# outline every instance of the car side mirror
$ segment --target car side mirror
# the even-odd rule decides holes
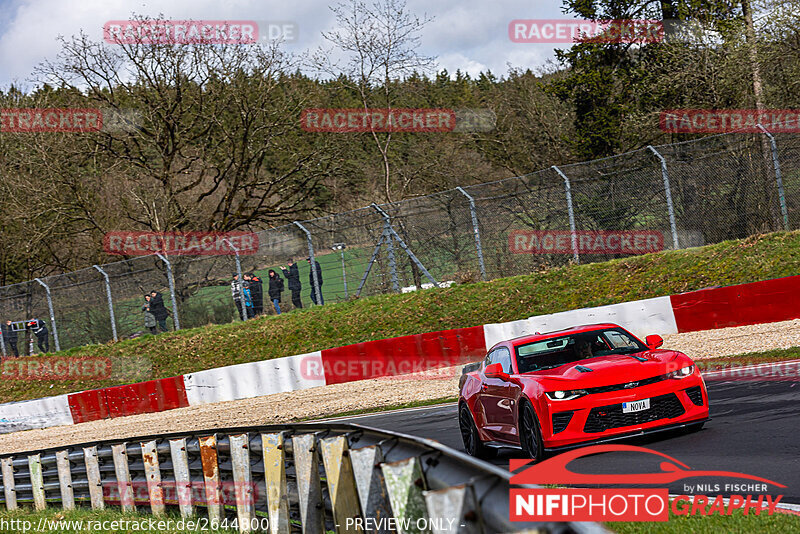
[[[510,375],[504,372],[501,363],[494,363],[487,366],[484,370],[484,375],[488,378],[495,378],[506,381],[509,381]]]
[[[645,343],[647,347],[651,350],[657,349],[663,345],[663,340],[661,336],[657,335],[648,335],[645,339]]]

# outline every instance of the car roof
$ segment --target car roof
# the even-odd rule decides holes
[[[619,325],[612,323],[598,323],[594,324],[582,325],[551,332],[530,334],[514,338],[497,343],[492,349],[501,345],[510,345],[515,347],[520,345],[570,334],[575,334],[605,328],[620,328]]]

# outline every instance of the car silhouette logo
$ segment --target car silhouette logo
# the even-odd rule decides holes
[[[561,484],[565,485],[586,484],[645,484],[649,485],[668,484],[682,479],[696,477],[725,477],[758,481],[782,488],[786,486],[765,478],[742,473],[725,471],[694,470],[687,465],[670,456],[655,450],[629,445],[596,445],[566,452],[532,465],[532,459],[509,459],[509,468],[512,473],[510,482],[515,485],[534,484]],[[573,471],[567,467],[570,462],[581,457],[610,452],[639,452],[658,456],[666,460],[660,462],[660,472],[619,474],[586,474]],[[528,466],[523,471],[513,473],[524,466]]]
[[[639,384],[639,382],[635,381],[634,382],[630,382],[624,385],[624,389],[629,389],[637,387]]]

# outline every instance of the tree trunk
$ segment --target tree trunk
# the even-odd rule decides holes
[[[763,85],[758,58],[757,38],[753,20],[751,0],[741,0],[742,10],[745,22],[745,35],[749,67],[752,79],[752,84],[756,109],[760,111],[765,110]],[[772,229],[778,231],[781,227],[781,220],[777,205],[777,195],[773,172],[769,172],[770,168],[774,171],[771,155],[771,148],[767,138],[763,133],[758,133],[760,140],[764,162],[764,166],[767,171],[764,175],[764,183],[765,201],[768,206],[772,221]]]

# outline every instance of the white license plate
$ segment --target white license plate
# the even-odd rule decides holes
[[[650,409],[650,399],[644,399],[628,402],[622,403],[622,413],[630,413],[642,411]]]

